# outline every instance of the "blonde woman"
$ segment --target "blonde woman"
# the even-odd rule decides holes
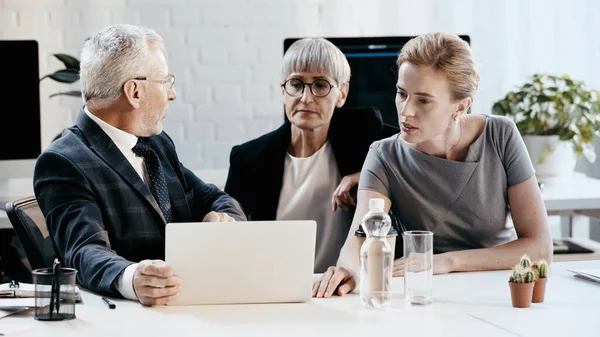
[[[373,143],[361,172],[358,195],[357,207],[350,232],[343,247],[336,267],[330,267],[313,287],[313,297],[328,297],[334,294],[343,295],[356,287],[359,264],[359,242],[352,234],[367,211],[369,198],[384,198],[387,211],[391,209],[405,230],[426,230],[434,232],[434,274],[453,272],[509,269],[525,252],[535,259],[552,260],[552,243],[545,209],[532,165],[520,134],[512,121],[503,117],[481,114],[469,114],[479,80],[469,45],[454,34],[432,33],[414,38],[403,47],[397,60],[398,72],[396,103],[401,129],[401,134]],[[403,276],[403,258],[394,261],[394,276]],[[507,225],[507,217],[510,212],[515,227]]]

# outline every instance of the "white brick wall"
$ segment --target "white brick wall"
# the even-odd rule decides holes
[[[491,0],[295,0],[0,0],[0,39],[36,39],[40,44],[40,74],[44,75],[63,66],[51,54],[58,53],[78,54],[84,39],[105,26],[116,23],[142,24],[155,29],[165,38],[170,71],[176,75],[178,99],[172,103],[164,127],[176,142],[183,163],[192,169],[227,168],[230,147],[280,126],[283,118],[278,76],[284,38],[304,36],[347,36],[410,35],[437,30],[469,34],[482,78],[480,89],[473,110],[488,113],[493,102],[534,72],[568,73],[600,89],[600,40],[597,35],[600,30],[600,2],[593,0],[570,1],[566,0],[495,1]],[[48,99],[48,95],[58,91],[72,90],[70,86],[46,80],[41,83],[42,122],[44,147],[63,128],[71,124],[81,104],[77,99],[68,97]]]

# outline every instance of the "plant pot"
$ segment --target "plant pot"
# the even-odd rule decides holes
[[[526,308],[531,306],[533,294],[534,282],[526,283],[519,283],[509,282],[510,289],[511,295],[511,299],[513,307],[520,308]]]
[[[538,180],[548,177],[555,177],[569,175],[573,172],[577,162],[577,158],[571,141],[561,141],[557,135],[548,136],[526,135],[523,138],[531,160],[535,170]]]
[[[532,303],[540,303],[544,302],[546,289],[546,284],[548,279],[547,277],[545,278],[541,278],[534,282],[534,287],[532,297]]]

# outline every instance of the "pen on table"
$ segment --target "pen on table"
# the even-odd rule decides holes
[[[107,305],[109,309],[115,309],[116,307],[115,303],[110,300],[107,298],[105,297],[103,297],[101,298],[103,302]]]

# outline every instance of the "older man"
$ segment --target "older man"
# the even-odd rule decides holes
[[[74,125],[64,131],[61,138],[56,141],[38,158],[34,175],[34,190],[56,248],[65,265],[78,269],[78,283],[88,289],[103,294],[135,299],[146,305],[166,304],[180,291],[181,281],[164,262],[164,241],[165,225],[170,222],[215,221],[246,220],[239,203],[213,185],[205,183],[180,163],[172,140],[163,130],[162,123],[170,101],[175,99],[174,76],[169,74],[162,39],[155,31],[144,27],[128,25],[113,25],[102,30],[86,41],[81,54],[81,86],[85,104]]]

